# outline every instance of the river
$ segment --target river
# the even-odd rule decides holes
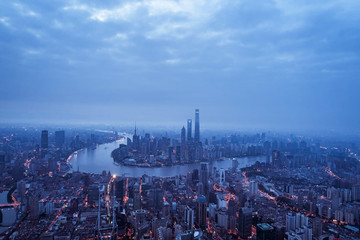
[[[0,210],[2,214],[3,218],[1,223],[0,221],[0,233],[1,233],[7,230],[9,226],[11,226],[16,220],[16,209],[12,207],[8,208],[1,208]],[[5,191],[0,193],[0,204],[6,204],[8,203],[7,198],[8,191]]]
[[[84,149],[71,156],[70,161],[72,165],[72,170],[76,172],[78,168],[81,172],[96,173],[102,173],[103,170],[108,171],[119,176],[139,177],[145,174],[150,176],[169,177],[167,176],[185,175],[195,169],[200,169],[200,163],[187,164],[153,168],[145,168],[130,166],[125,166],[114,162],[113,158],[111,157],[111,153],[114,149],[118,148],[120,143],[125,143],[120,140],[119,141],[98,145],[97,149]],[[249,166],[253,164],[257,161],[262,162],[266,162],[266,157],[262,156],[256,157],[247,157],[237,158],[239,168]],[[232,167],[232,161],[230,160],[217,161],[213,161],[212,167],[228,169]]]

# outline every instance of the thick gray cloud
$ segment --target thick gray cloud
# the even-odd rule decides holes
[[[98,1],[4,1],[0,3],[0,70],[1,74],[0,103],[0,117],[2,122],[18,121],[23,122],[35,121],[54,122],[87,122],[128,123],[137,121],[141,124],[182,124],[187,118],[192,117],[194,108],[199,107],[204,127],[320,129],[359,131],[358,120],[360,116],[358,101],[360,52],[360,4],[356,1],[251,1],[190,0]]]

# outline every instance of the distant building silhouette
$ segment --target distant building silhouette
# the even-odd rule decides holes
[[[272,153],[272,162],[275,167],[281,167],[282,164],[281,159],[281,155],[279,151],[274,150]]]
[[[195,130],[194,141],[195,143],[199,143],[200,141],[200,126],[199,113],[199,109],[196,109],[195,112]]]
[[[41,134],[41,147],[42,149],[47,150],[48,148],[48,132],[47,130],[43,130]]]
[[[136,123],[135,125],[133,139],[133,149],[137,151],[139,151],[139,136],[137,135],[136,128]]]
[[[63,146],[65,142],[65,131],[61,130],[62,131],[56,131],[55,134],[55,146],[58,148],[64,147]]]
[[[187,139],[188,143],[192,142],[192,119],[188,119],[187,122]]]
[[[43,130],[41,134],[41,157],[43,158],[47,154],[48,148],[48,132],[47,130]]]
[[[181,145],[183,148],[186,144],[186,131],[184,125],[181,130]]]

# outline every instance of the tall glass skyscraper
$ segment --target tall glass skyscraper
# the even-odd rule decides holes
[[[200,142],[200,128],[199,113],[199,109],[195,109],[195,133],[194,140],[196,143]]]
[[[192,119],[188,119],[187,122],[187,140],[189,144],[192,140]]]
[[[182,147],[186,145],[186,131],[184,126],[181,130],[181,145]]]

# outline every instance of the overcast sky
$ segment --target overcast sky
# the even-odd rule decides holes
[[[200,108],[201,127],[281,129],[314,129],[360,131],[360,1],[309,1],[287,0],[260,1],[248,0],[193,0],[97,1],[93,0],[63,1],[0,1],[0,122],[101,123],[120,124],[124,123],[181,125],[185,124],[187,118],[193,118],[195,108]]]

